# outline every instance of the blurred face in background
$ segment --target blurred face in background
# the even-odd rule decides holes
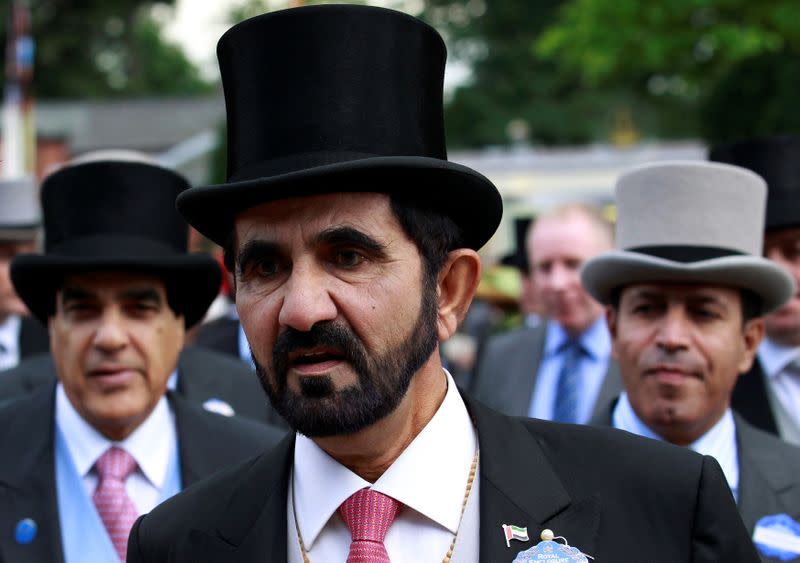
[[[764,245],[764,256],[783,267],[793,278],[800,289],[800,226],[790,228],[770,230],[765,234]],[[800,346],[800,290],[799,288],[792,299],[780,309],[766,317],[767,335],[774,341],[787,346]]]
[[[17,295],[12,284],[9,272],[11,260],[19,254],[36,252],[36,245],[34,241],[4,241],[0,240],[0,322],[4,322],[9,315],[26,315],[28,311],[24,304]]]
[[[603,307],[589,296],[580,282],[580,268],[585,261],[612,248],[611,234],[586,214],[576,210],[565,213],[542,217],[535,224],[529,234],[527,247],[531,269],[532,282],[537,303],[543,315],[558,322],[572,337],[579,335],[595,322],[603,312]]]
[[[59,377],[67,396],[77,412],[98,431],[112,440],[123,440],[147,418],[166,391],[168,379],[175,368],[184,342],[184,319],[169,307],[164,283],[157,277],[131,272],[94,272],[68,276],[56,296],[56,310],[49,320],[51,350]]]

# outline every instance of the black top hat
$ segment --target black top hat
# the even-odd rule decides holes
[[[53,314],[56,294],[66,274],[100,270],[122,270],[154,274],[165,280],[171,307],[185,318],[186,325],[190,326],[200,320],[219,291],[221,272],[216,262],[209,255],[187,254],[188,226],[175,209],[175,197],[189,185],[182,176],[163,167],[137,162],[103,160],[70,165],[50,175],[43,183],[41,193],[45,233],[44,254],[18,255],[11,263],[11,278],[18,294],[37,318],[44,321]]]
[[[750,169],[760,175],[768,185],[765,230],[800,226],[800,137],[789,135],[782,135],[748,140],[715,146],[710,151],[709,160],[731,164]]]
[[[491,181],[471,169],[447,161],[443,120],[442,90],[446,49],[436,30],[409,15],[382,8],[348,5],[325,5],[278,11],[243,21],[222,35],[217,48],[227,108],[228,154],[228,184],[190,189],[178,198],[178,208],[193,226],[218,244],[225,244],[237,213],[260,203],[285,198],[323,193],[359,191],[389,193],[452,217],[465,233],[464,245],[478,249],[493,235],[502,214],[502,199]]]
[[[534,220],[534,217],[518,217],[514,219],[515,237],[515,248],[512,252],[502,257],[500,263],[504,265],[513,267],[519,270],[524,274],[529,274],[530,268],[527,252],[526,243],[527,234]]]

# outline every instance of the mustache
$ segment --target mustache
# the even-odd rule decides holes
[[[365,354],[361,342],[349,328],[343,324],[332,321],[325,321],[312,326],[309,331],[301,331],[291,328],[287,329],[277,337],[273,350],[273,365],[277,374],[286,374],[288,370],[289,356],[292,352],[317,346],[323,346],[333,348],[342,355],[345,360],[354,365],[360,365],[365,360]]]
[[[700,360],[683,351],[679,352],[670,352],[662,350],[655,350],[645,358],[642,366],[645,373],[663,370],[678,371],[693,375],[703,373],[704,367]]]

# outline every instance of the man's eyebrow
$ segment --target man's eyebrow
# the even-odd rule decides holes
[[[314,241],[317,244],[342,245],[355,245],[379,256],[384,256],[386,253],[386,245],[361,231],[351,227],[343,226],[339,226],[324,230],[315,236]]]
[[[238,253],[236,262],[238,271],[243,271],[252,262],[259,258],[266,256],[276,256],[279,252],[279,248],[277,244],[261,240],[251,240],[244,244]]]
[[[124,290],[121,294],[121,299],[136,301],[150,301],[161,305],[161,297],[158,291],[153,288],[148,287],[146,288],[136,288]]]
[[[65,286],[61,291],[61,302],[63,303],[68,301],[81,300],[91,299],[95,297],[93,293],[81,288],[72,286]]]
[[[708,294],[703,294],[701,293],[690,296],[687,300],[693,303],[698,304],[705,305],[707,304],[724,306],[725,302],[717,296]]]

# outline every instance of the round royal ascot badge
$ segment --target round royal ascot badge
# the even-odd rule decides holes
[[[551,540],[547,540],[539,543],[535,546],[518,554],[512,563],[532,563],[544,561],[551,563],[588,563],[587,557],[578,548],[562,544]]]

